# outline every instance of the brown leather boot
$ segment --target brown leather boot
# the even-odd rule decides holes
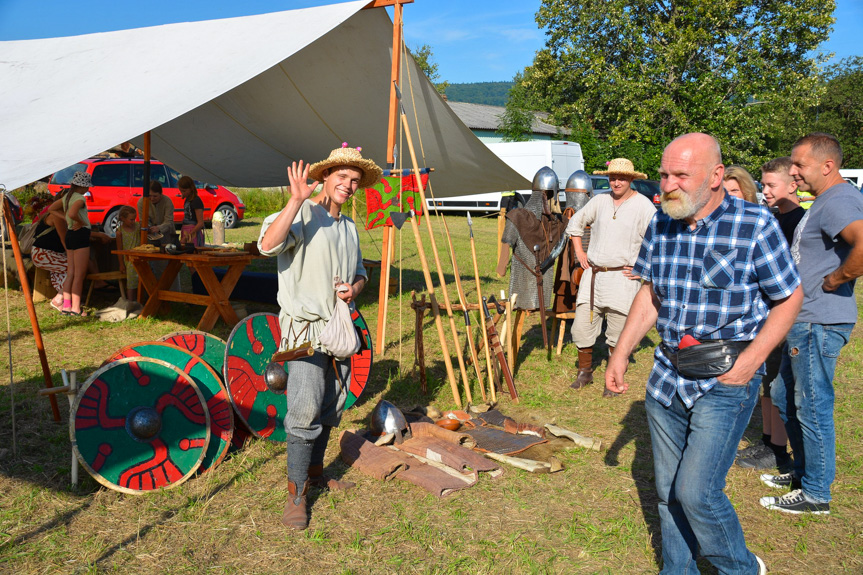
[[[606,386],[603,389],[602,397],[607,398],[615,397],[621,394],[610,390]],[[608,356],[609,362],[611,357],[614,352],[615,346],[608,346],[609,352]]]
[[[592,353],[592,347],[586,348],[578,348],[578,372],[576,380],[569,386],[573,389],[580,389],[593,382]]]
[[[289,498],[286,504],[280,521],[287,527],[298,530],[304,530],[308,527],[309,521],[307,511],[306,495],[308,490],[309,481],[304,482],[302,490],[298,493],[297,485],[289,480],[288,484],[289,494]]]
[[[355,487],[355,482],[341,481],[324,475],[323,470],[323,465],[310,465],[308,473],[308,481],[312,487],[334,491],[341,490],[346,490]]]

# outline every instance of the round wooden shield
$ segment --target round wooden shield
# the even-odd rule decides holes
[[[220,377],[207,362],[188,350],[166,342],[140,342],[125,347],[114,353],[103,365],[125,357],[147,357],[163,360],[177,367],[190,376],[202,392],[210,418],[211,439],[203,461],[198,472],[203,473],[219,464],[227,454],[234,431],[234,421],[232,405]]]
[[[158,359],[137,357],[122,359],[101,367],[86,380],[73,404],[69,426],[73,450],[81,463],[98,482],[112,489],[132,494],[176,486],[195,473],[204,458],[210,438],[210,422],[203,395],[191,377],[175,366]]]
[[[368,381],[373,361],[373,345],[368,326],[363,317],[358,310],[353,309],[351,315],[354,325],[357,329],[360,335],[361,341],[361,350],[351,357],[351,379],[347,398],[345,404],[345,410],[353,406],[363,391]]]
[[[226,345],[225,341],[209,333],[200,331],[182,331],[169,334],[160,338],[160,340],[183,348],[200,357],[213,368],[220,378],[222,378]]]
[[[278,348],[281,337],[278,315],[266,313],[257,313],[244,318],[234,328],[228,340],[224,361],[224,379],[229,391],[229,395],[238,416],[248,427],[254,436],[276,442],[284,442],[286,438],[283,422],[287,409],[285,391],[272,391],[266,384],[264,376],[266,368]]]

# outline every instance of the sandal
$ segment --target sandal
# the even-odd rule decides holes
[[[63,309],[62,314],[67,316],[86,317],[90,316],[87,312],[83,311],[79,312],[75,312],[71,310],[64,310]]]
[[[62,313],[63,313],[63,308],[59,305],[55,304],[52,299],[52,301],[50,301],[50,306],[56,310]]]

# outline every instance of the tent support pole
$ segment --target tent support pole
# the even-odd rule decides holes
[[[395,169],[395,146],[398,123],[398,98],[395,87],[398,80],[401,66],[402,23],[403,3],[408,3],[414,0],[375,0],[364,8],[368,9],[392,5],[394,9],[392,58],[388,122],[387,126],[387,162],[389,168]],[[385,325],[387,320],[388,308],[389,284],[391,261],[390,253],[394,234],[392,226],[384,226],[383,231],[383,242],[379,292],[378,316],[376,328],[376,348],[382,357],[385,352]]]
[[[142,193],[142,213],[139,214],[141,225],[141,233],[140,242],[142,246],[148,242],[147,232],[148,228],[150,202],[149,197],[150,164],[151,156],[150,146],[151,142],[151,134],[148,130],[144,135],[144,179]]]
[[[8,203],[4,212],[6,229],[11,243],[21,286],[27,308],[35,342],[41,365],[46,388],[52,388],[53,384],[50,370],[33,301],[28,278],[24,266],[14,222],[10,215],[8,200],[2,199]],[[60,415],[56,397],[53,395],[49,397],[54,421],[60,423]]]

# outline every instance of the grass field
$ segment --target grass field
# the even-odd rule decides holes
[[[0,360],[0,373],[12,373],[19,456],[13,458],[9,380],[0,383],[0,573],[287,573],[657,573],[660,539],[649,437],[644,409],[644,385],[658,336],[649,332],[629,368],[630,393],[604,401],[599,382],[577,393],[567,387],[575,375],[575,350],[568,338],[562,356],[546,359],[536,317],[529,318],[515,379],[523,400],[515,406],[503,395],[499,409],[519,420],[555,423],[607,442],[611,448],[603,454],[577,449],[558,451],[566,469],[551,475],[535,475],[509,468],[497,479],[482,477],[476,486],[440,500],[403,481],[378,482],[342,465],[334,436],[326,460],[332,471],[358,484],[356,490],[311,495],[312,523],[305,533],[288,532],[278,521],[287,496],[284,446],[256,440],[210,472],[170,490],[139,496],[124,495],[99,486],[82,468],[82,483],[75,491],[69,487],[70,449],[66,400],[61,398],[62,424],[53,423],[48,401],[36,395],[42,376],[21,292],[3,293],[11,317],[11,371],[6,352]],[[764,558],[771,573],[863,573],[863,343],[857,330],[839,360],[835,381],[838,466],[830,517],[799,517],[761,510],[757,500],[772,491],[759,483],[758,472],[732,468],[726,491],[737,509],[751,550]],[[426,316],[424,335],[430,389],[427,398],[421,395],[414,365],[414,315],[410,307],[410,290],[425,291],[413,236],[408,228],[396,238],[394,276],[400,281],[400,293],[389,300],[386,350],[377,352],[370,381],[357,406],[346,412],[341,428],[363,427],[375,402],[383,397],[403,407],[430,403],[443,410],[454,407],[433,322]],[[56,386],[61,368],[78,370],[80,382],[120,346],[195,327],[202,309],[175,305],[170,316],[115,324],[61,317],[44,302],[36,306]],[[495,275],[496,221],[473,219],[484,295],[498,294],[508,281]],[[452,216],[448,223],[468,300],[476,302],[466,218]],[[376,275],[357,303],[372,329],[379,319]],[[261,219],[252,218],[228,233],[228,242],[256,239]],[[360,231],[365,257],[380,260],[380,233]],[[443,231],[436,236],[452,301],[457,299]],[[598,344],[596,380],[602,381],[607,348]],[[757,408],[745,439],[760,437],[760,412]],[[220,321],[213,332],[226,339],[231,330]],[[268,306],[247,304],[249,311],[276,311]],[[273,269],[274,261],[257,262],[257,269]],[[473,397],[481,395],[474,380]],[[112,303],[107,295],[97,305]]]

